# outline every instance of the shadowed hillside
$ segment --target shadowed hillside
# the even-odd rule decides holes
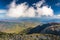
[[[44,24],[40,26],[40,25],[37,26],[29,31],[28,34],[39,33],[47,34],[51,34],[60,35],[60,23],[47,23],[49,24]]]

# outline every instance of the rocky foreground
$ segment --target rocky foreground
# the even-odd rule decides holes
[[[4,33],[0,32],[0,40],[60,40],[60,36],[49,34],[16,34],[12,33],[14,34],[8,33]]]

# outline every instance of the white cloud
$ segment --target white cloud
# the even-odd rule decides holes
[[[60,3],[56,3],[56,6],[60,6]]]
[[[31,7],[27,9],[25,13],[24,12],[25,17],[35,17],[35,9],[32,7]],[[26,15],[25,16],[25,14],[26,14]]]
[[[3,9],[0,9],[0,13],[6,13],[7,11]]]
[[[39,17],[42,16],[53,16],[54,14],[54,12],[52,8],[47,6],[42,6],[41,8],[41,5],[46,1],[42,0],[44,1],[41,1],[37,3],[35,4],[37,5],[34,4],[37,8],[36,12],[38,13]],[[39,6],[39,4],[40,4],[40,5]]]
[[[41,6],[44,2],[44,0],[40,1],[36,3],[34,3],[34,4],[37,9],[33,9],[35,8],[33,6],[29,7],[30,6],[26,5],[28,3],[25,2],[17,5],[15,2],[14,0],[10,5],[9,9],[7,13],[7,16],[12,17],[18,18],[21,17],[36,17],[47,16],[53,16],[54,15],[53,10],[51,7],[45,6],[41,7]],[[33,5],[33,4],[32,3],[32,5]],[[38,16],[36,16],[36,15],[37,15]]]
[[[24,11],[28,8],[27,7],[25,4],[27,3],[23,3],[21,4],[16,6],[16,4],[12,4],[8,11],[7,16],[14,17],[22,17],[24,15]],[[14,1],[13,3],[15,3]],[[13,6],[12,7],[12,5],[13,5]]]
[[[41,0],[43,1],[40,1],[36,3],[32,4],[35,5],[37,7],[41,7],[41,6],[45,1],[46,0]]]
[[[43,12],[42,15],[51,16],[55,15],[54,14],[54,13],[51,7],[48,8],[48,6],[43,6],[42,9]]]

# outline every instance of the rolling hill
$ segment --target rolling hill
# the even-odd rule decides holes
[[[60,35],[60,23],[46,23],[48,24],[44,24],[40,26],[40,25],[37,26],[29,31],[28,34],[39,33],[45,34],[49,34]]]
[[[41,23],[33,22],[16,22],[4,21],[0,21],[0,31],[2,32],[13,33],[17,33],[23,31],[23,30],[31,27],[32,28],[33,28],[40,24]]]

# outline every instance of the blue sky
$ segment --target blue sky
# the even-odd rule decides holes
[[[46,2],[44,3],[50,6],[51,6],[54,11],[55,12],[57,13],[55,14],[60,13],[60,4],[58,5],[55,4],[60,3],[60,0],[45,0]],[[13,0],[0,0],[0,9],[7,9],[7,5],[11,3]],[[17,4],[21,3],[26,2],[30,5],[28,6],[32,6],[32,4],[37,2],[41,0],[20,0],[16,1]]]
[[[37,17],[42,18],[42,17],[48,17],[48,19],[59,19],[60,18],[60,0],[0,0],[0,19],[12,19],[12,18],[33,17],[35,18],[35,17],[37,18]],[[36,17],[35,15],[38,13],[38,16]],[[22,12],[25,11],[25,13]],[[46,10],[45,10],[46,9]],[[12,10],[12,11],[11,11]],[[21,10],[22,10],[22,11]],[[26,11],[25,10],[26,10]],[[42,11],[41,10],[42,10]],[[27,11],[28,11],[28,12]],[[42,12],[43,11],[43,12]],[[45,12],[46,11],[46,12]],[[47,12],[48,11],[48,12]],[[29,14],[28,14],[29,13]],[[25,15],[26,14],[26,15]],[[28,15],[28,16],[27,16]]]

